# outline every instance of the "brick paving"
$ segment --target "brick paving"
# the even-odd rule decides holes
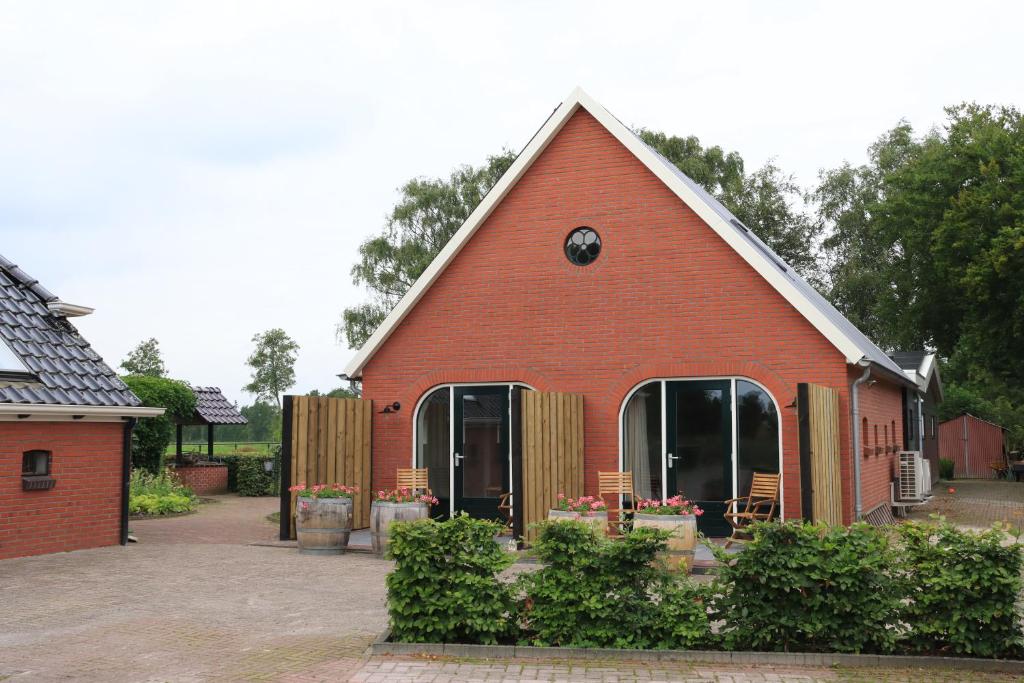
[[[294,549],[251,544],[274,540],[275,528],[264,517],[277,508],[275,499],[221,496],[192,516],[131,522],[139,544],[3,561],[0,567],[0,681],[116,681],[120,682],[281,681],[288,683],[412,681],[714,681],[720,683],[759,683],[769,681],[962,681],[965,672],[712,665],[595,660],[586,662],[477,660],[412,657],[367,656],[368,645],[386,626],[384,578],[391,564],[361,553],[334,557],[300,556]],[[1010,676],[970,673],[973,682],[1014,680]]]
[[[1024,525],[1024,483],[991,479],[975,480],[955,480],[951,482],[942,482],[933,489],[934,496],[929,502],[917,507],[907,516],[911,519],[926,521],[933,514],[941,515],[958,526],[975,529],[989,528],[995,522],[1010,524],[1013,529],[1020,530]],[[948,487],[954,487],[955,493],[948,493]]]

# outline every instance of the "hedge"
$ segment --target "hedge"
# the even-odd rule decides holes
[[[276,495],[278,491],[280,467],[280,447],[278,447],[274,456],[259,454],[236,454],[219,456],[216,458],[228,467],[228,490],[246,496]],[[273,470],[269,473],[265,472],[264,463],[269,460],[273,460]]]
[[[864,524],[836,527],[796,522],[754,524],[753,537],[741,553],[731,555],[711,545],[722,565],[711,585],[698,585],[685,576],[670,575],[652,561],[665,544],[664,534],[646,528],[630,532],[622,540],[610,541],[587,524],[571,521],[542,523],[534,551],[545,566],[508,581],[498,576],[513,560],[493,539],[497,525],[459,515],[445,522],[426,520],[393,524],[391,528],[394,571],[388,578],[388,604],[393,636],[397,642],[515,643],[545,646],[701,649],[971,656],[997,658],[1024,656],[1020,603],[1024,546],[1009,542],[1001,527],[982,533],[964,532],[944,523],[912,523],[881,529]]]

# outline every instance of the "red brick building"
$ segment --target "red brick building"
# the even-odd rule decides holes
[[[796,401],[800,383],[814,383],[838,390],[843,519],[847,521],[889,501],[897,451],[903,447],[902,390],[916,387],[899,366],[852,325],[721,204],[579,89],[555,110],[510,168],[344,371],[362,382],[364,397],[374,401],[373,487],[391,485],[398,467],[430,466],[431,487],[449,509],[486,513],[512,482],[510,395],[519,390],[572,392],[584,396],[585,489],[595,492],[598,471],[633,471],[639,496],[661,498],[681,492],[713,508],[715,502],[746,492],[753,471],[782,472],[783,515],[800,518],[804,509]],[[705,515],[706,531],[722,531],[720,515]],[[381,412],[397,401],[402,409]]]
[[[139,401],[78,333],[67,318],[90,313],[91,309],[62,302],[10,261],[0,256],[0,559],[124,543],[127,536],[127,489],[132,425],[137,417],[160,415],[164,410],[140,407]]]

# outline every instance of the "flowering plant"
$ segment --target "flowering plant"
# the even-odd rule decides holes
[[[410,488],[402,488],[391,490],[380,490],[375,493],[374,500],[379,501],[398,503],[424,503],[430,505],[435,505],[439,502],[437,498],[429,494],[416,494]]]
[[[704,511],[691,501],[684,499],[681,494],[676,496],[669,498],[664,502],[656,499],[639,499],[636,504],[636,511],[644,514],[669,515],[690,515],[701,516]]]
[[[336,483],[332,484],[319,484],[309,485],[302,483],[289,487],[289,491],[297,493],[298,497],[319,498],[352,498],[354,494],[359,493],[359,487],[355,486],[348,486]]]
[[[596,512],[608,510],[607,504],[603,501],[592,496],[582,496],[578,498],[570,498],[561,493],[557,495],[556,510],[581,513],[591,515]]]

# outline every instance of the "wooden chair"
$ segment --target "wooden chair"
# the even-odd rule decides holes
[[[732,534],[725,544],[726,549],[734,543],[749,540],[750,536],[746,529],[753,522],[770,520],[774,515],[778,501],[778,497],[781,475],[777,474],[754,473],[749,494],[745,497],[738,497],[724,501],[726,506],[725,519],[733,528]],[[735,511],[730,510],[735,505]]]
[[[506,529],[501,535],[509,534],[510,535],[514,534],[512,500],[512,492],[504,492],[498,498],[498,504],[497,508],[499,513],[503,518]]]
[[[632,521],[631,517],[635,510],[636,495],[635,495],[632,472],[598,472],[599,484],[597,497],[603,501],[608,507],[608,530],[609,536],[615,537],[623,535],[623,527]],[[628,501],[623,502],[623,497],[628,497]]]
[[[414,493],[421,492],[428,495],[432,495],[429,485],[428,468],[408,469],[397,469],[396,487],[400,489],[405,488]]]

